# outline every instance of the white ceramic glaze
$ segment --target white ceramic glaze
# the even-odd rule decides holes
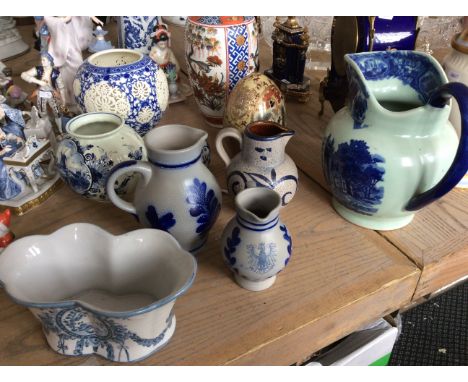
[[[66,131],[56,148],[57,167],[61,177],[75,192],[87,198],[99,201],[108,201],[106,190],[106,182],[111,170],[122,162],[130,160],[147,160],[147,152],[142,138],[132,129],[124,123],[121,117],[111,113],[97,112],[82,114],[70,120],[66,126]],[[135,179],[131,176],[126,176],[118,179],[118,184],[115,185],[117,193],[122,196],[133,192],[135,185]]]
[[[213,175],[203,163],[201,155],[205,154],[207,133],[201,130],[183,125],[165,125],[152,130],[144,139],[148,152],[149,162],[131,161],[122,164],[119,168],[114,170],[107,183],[107,190],[111,201],[118,207],[137,216],[140,222],[145,226],[164,230],[173,235],[184,249],[195,252],[202,248],[207,239],[208,233],[218,216],[221,205],[221,191]],[[141,174],[132,203],[122,200],[114,193],[114,182],[120,176],[135,172]]]
[[[221,239],[222,255],[226,264],[234,273],[235,280],[241,287],[253,291],[260,291],[272,286],[276,279],[276,275],[288,264],[292,251],[292,240],[286,227],[279,218],[279,212],[281,205],[281,198],[276,192],[270,189],[257,187],[244,190],[239,193],[235,199],[236,216],[229,222],[224,231]]]
[[[162,347],[169,341],[175,329],[175,319],[173,307],[177,297],[186,292],[193,282],[197,268],[196,261],[191,254],[183,250],[171,236],[160,230],[141,229],[118,236],[114,236],[94,225],[78,223],[64,227],[50,235],[38,235],[21,238],[10,244],[0,256],[0,284],[15,302],[28,308],[41,321],[47,341],[53,350],[65,355],[78,355],[97,354],[113,361],[126,362],[139,360],[148,356]]]
[[[279,193],[283,207],[287,205],[295,195],[298,181],[298,172],[294,161],[286,154],[285,149],[290,138],[294,135],[294,131],[273,122],[257,121],[248,125],[242,133],[238,130],[233,128],[223,128],[216,137],[216,148],[227,169],[227,184],[229,193],[236,195],[245,188],[258,187],[269,187]],[[238,140],[242,151],[231,159],[223,146],[224,139],[229,137]]]

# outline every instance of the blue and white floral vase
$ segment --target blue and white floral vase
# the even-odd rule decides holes
[[[144,141],[148,150],[149,162],[135,161],[127,161],[114,170],[107,183],[107,190],[111,201],[118,207],[136,216],[144,226],[163,230],[173,235],[184,249],[194,253],[200,250],[207,241],[209,231],[215,222],[220,212],[222,198],[220,188],[215,178],[203,162],[202,158],[208,134],[201,130],[183,125],[166,125],[154,129],[145,136]],[[115,183],[117,178],[137,172],[142,175],[137,185],[132,204],[123,200],[115,192]]]
[[[122,118],[115,114],[98,112],[83,114],[71,119],[66,126],[66,132],[63,137],[58,143],[55,154],[57,167],[61,177],[73,191],[87,198],[99,201],[108,201],[106,190],[106,182],[111,170],[122,162],[130,160],[147,160],[147,155],[143,140],[135,131],[123,123]],[[135,187],[136,179],[132,174],[128,174],[118,179],[115,185],[115,192],[122,196],[131,193]]]
[[[78,69],[73,85],[74,94],[81,109],[85,112],[110,112],[119,115],[127,125],[131,127],[142,136],[157,124],[168,106],[169,94],[167,79],[163,70],[145,54],[126,49],[111,49],[92,54]]]
[[[160,23],[159,16],[120,16],[117,18],[118,26],[118,44],[119,48],[131,49],[139,52],[148,55],[151,49],[152,43],[152,39],[151,34],[153,33],[155,26]]]
[[[433,57],[422,52],[408,51],[384,51],[378,52],[351,54],[345,56],[349,86],[348,105],[336,113],[325,130],[322,153],[322,159],[324,174],[333,195],[333,206],[340,215],[352,223],[371,229],[388,230],[400,228],[410,223],[416,211],[446,194],[462,179],[468,169],[468,87],[460,83],[449,83],[441,66]],[[448,120],[451,108],[450,96],[457,100],[461,115],[461,132],[459,141],[454,128]]]
[[[244,189],[254,187],[265,187],[275,190],[281,197],[281,205],[285,206],[292,200],[296,192],[298,183],[298,171],[294,162],[285,152],[286,145],[295,132],[274,122],[266,121],[257,121],[248,125],[242,133],[236,128],[223,128],[216,137],[216,149],[227,168],[227,187],[230,194],[235,195]],[[226,137],[238,139],[242,151],[231,159],[224,148],[223,142]]]
[[[278,217],[281,205],[281,199],[278,193],[270,189],[257,187],[244,190],[239,193],[235,199],[236,216],[230,221],[224,230],[221,240],[221,249],[223,258],[226,264],[234,274],[235,281],[242,287],[251,291],[260,291],[271,287],[275,281],[277,274],[285,268],[289,261],[292,253],[292,238],[287,228]]]

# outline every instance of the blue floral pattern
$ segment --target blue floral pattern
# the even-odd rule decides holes
[[[277,178],[276,170],[273,167],[271,170],[270,177],[258,173],[248,172],[234,171],[229,174],[227,181],[229,188],[230,192],[235,195],[242,190],[248,188],[249,183],[254,183],[255,187],[263,187],[273,189],[273,190],[278,186],[284,182],[289,181],[293,181],[296,185],[296,189],[298,181],[296,177],[292,175],[286,175],[278,179]],[[283,206],[287,205],[286,199],[288,196],[293,194],[293,192],[287,192],[281,196],[282,204]],[[237,175],[240,179],[240,181],[234,179]],[[240,183],[241,180],[243,184]]]
[[[76,95],[76,99],[83,112],[92,112],[96,111],[113,112],[122,117],[126,123],[142,136],[146,134],[160,119],[167,105],[168,92],[158,91],[161,86],[160,82],[163,76],[167,86],[164,73],[161,69],[161,78],[159,74],[159,66],[147,56],[143,55],[141,59],[130,64],[108,67],[93,65],[87,60],[81,65],[77,72],[74,86],[78,86],[80,91]],[[98,94],[97,86],[108,86],[107,91],[114,92],[110,95],[98,93],[102,99],[99,104],[87,103],[87,94]],[[92,108],[92,110],[87,110],[87,105]],[[163,101],[160,97],[166,97]]]
[[[170,228],[172,228],[176,223],[173,213],[169,212],[161,216],[159,216],[155,207],[151,205],[149,205],[146,210],[145,215],[152,228],[159,229],[168,232]]]
[[[136,50],[142,53],[148,54],[150,50],[152,41],[151,34],[153,31],[156,24],[158,24],[158,16],[121,16],[119,21],[121,22],[119,40],[119,46],[124,48]]]
[[[67,137],[58,143],[56,153],[57,167],[61,177],[74,191],[86,197],[101,200],[107,200],[107,195],[105,191],[107,180],[113,170],[116,166],[114,161],[104,149],[97,145],[90,144],[82,146],[79,141],[71,137]],[[142,160],[143,155],[143,148],[129,145],[125,145],[128,149],[128,159]],[[116,192],[120,195],[126,194],[127,186],[133,175],[129,175],[120,181],[116,182]]]
[[[85,196],[87,192],[91,187],[92,183],[92,177],[91,172],[85,161],[84,157],[78,148],[80,147],[78,143],[71,139],[65,139],[58,143],[57,152],[56,150],[57,167],[62,179],[76,192]]]
[[[128,349],[129,342],[132,341],[141,346],[148,347],[153,347],[158,345],[164,338],[168,330],[172,326],[173,320],[173,313],[169,316],[168,325],[159,335],[154,338],[148,339],[142,338],[135,333],[131,331],[125,326],[107,317],[94,314],[80,307],[74,307],[70,308],[61,308],[44,310],[37,315],[43,325],[45,334],[54,333],[58,338],[57,349],[64,354],[73,355],[83,355],[85,348],[91,347],[94,353],[98,353],[99,349],[104,349],[106,358],[113,361],[132,361]],[[68,348],[73,346],[73,350]],[[86,350],[86,355],[90,352]],[[121,357],[125,355],[124,359]]]
[[[354,211],[367,215],[372,215],[378,211],[378,205],[382,203],[382,199],[384,195],[384,186],[378,186],[379,183],[384,181],[385,168],[379,165],[385,163],[385,159],[381,156],[377,154],[371,154],[368,146],[366,142],[362,140],[352,140],[345,142],[339,144],[336,151],[334,139],[329,135],[324,142],[323,149],[323,164],[325,177],[332,190],[332,193],[336,200],[346,207]]]
[[[191,207],[189,211],[192,217],[197,217],[197,221],[198,225],[196,231],[201,237],[205,236],[213,225],[219,215],[220,209],[220,204],[215,194],[214,190],[208,188],[205,182],[201,182],[198,178],[194,178],[193,183],[186,188],[186,192],[187,196],[186,201]]]
[[[240,232],[239,226],[235,226],[232,231],[231,236],[226,238],[226,244],[224,248],[224,254],[225,258],[229,265],[233,270],[237,272],[237,268],[234,267],[236,263],[237,260],[234,254],[236,251],[237,246],[241,243]]]
[[[288,243],[287,249],[288,253],[288,257],[285,260],[285,266],[287,265],[290,259],[292,252],[292,240],[291,236],[290,236],[286,226],[284,225],[280,225],[280,229],[283,233],[283,237]]]

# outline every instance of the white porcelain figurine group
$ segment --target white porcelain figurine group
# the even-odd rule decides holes
[[[57,165],[62,178],[80,195],[102,201],[109,200],[119,208],[133,214],[146,228],[116,237],[91,224],[76,224],[65,227],[48,236],[30,236],[13,242],[0,256],[0,282],[14,301],[29,308],[42,323],[49,345],[59,353],[70,355],[98,354],[110,360],[123,362],[141,360],[165,345],[174,333],[175,317],[172,310],[176,299],[190,287],[195,277],[197,262],[192,254],[202,249],[221,209],[222,195],[216,180],[205,164],[210,159],[206,132],[185,125],[168,125],[148,130],[160,117],[167,101],[167,88],[159,87],[162,76],[153,76],[151,86],[144,83],[148,62],[142,62],[141,55],[124,56],[120,71],[130,66],[136,73],[125,81],[104,83],[103,88],[125,86],[104,100],[126,115],[99,112],[80,115],[67,123],[65,136],[57,147]],[[468,169],[468,88],[460,83],[449,83],[441,67],[432,57],[420,52],[387,51],[347,55],[350,107],[343,108],[333,117],[324,135],[322,160],[325,176],[333,195],[333,204],[338,213],[351,222],[371,229],[397,229],[409,223],[417,210],[442,196],[457,184]],[[222,129],[216,139],[216,149],[226,165],[228,191],[235,196],[235,215],[226,225],[220,242],[221,254],[239,286],[252,291],[264,290],[274,283],[278,273],[288,264],[292,251],[292,236],[279,217],[280,210],[292,200],[297,188],[298,174],[293,161],[285,153],[285,145],[295,132],[273,122],[256,121],[247,125],[242,133],[234,129]],[[123,58],[117,50],[109,56],[100,52],[79,74],[75,90],[86,94],[80,100],[86,107],[98,105],[95,97],[87,96],[102,86],[92,82],[91,76],[106,76],[104,67]],[[462,118],[460,141],[448,120],[451,94],[457,99]],[[241,142],[241,153],[231,160],[224,149],[223,140],[230,135]],[[125,108],[132,96],[139,98],[138,111]],[[145,109],[147,97],[157,99],[154,109]],[[131,128],[124,124],[136,122]]]

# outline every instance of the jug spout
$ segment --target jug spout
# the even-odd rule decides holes
[[[150,162],[160,167],[166,168],[183,167],[196,163],[201,159],[202,151],[207,139],[208,134],[202,130],[184,125],[174,124],[161,126],[153,129],[143,138],[147,149]]]
[[[268,121],[258,121],[250,124],[245,128],[244,133],[245,138],[243,144],[244,148],[243,150],[244,160],[252,160],[251,153],[255,153],[257,154],[254,159],[260,166],[269,167],[273,167],[284,161],[285,153],[285,148],[290,139],[296,132],[277,123]]]
[[[354,123],[354,129],[366,128],[370,126],[385,126],[385,121],[389,121],[395,118],[404,118],[404,125],[412,124],[413,119],[419,121],[426,118],[434,123],[434,118],[445,119],[445,112],[429,117],[425,109],[430,97],[439,87],[447,82],[447,78],[440,64],[431,56],[422,52],[408,51],[384,51],[349,54],[345,56],[349,86],[348,97],[348,104]],[[396,119],[394,126],[402,126]]]
[[[235,197],[235,207],[239,218],[244,225],[251,226],[257,230],[261,227],[269,226],[274,226],[277,222],[279,215],[279,211],[281,207],[281,196],[275,191],[267,188],[259,187],[244,189]]]

